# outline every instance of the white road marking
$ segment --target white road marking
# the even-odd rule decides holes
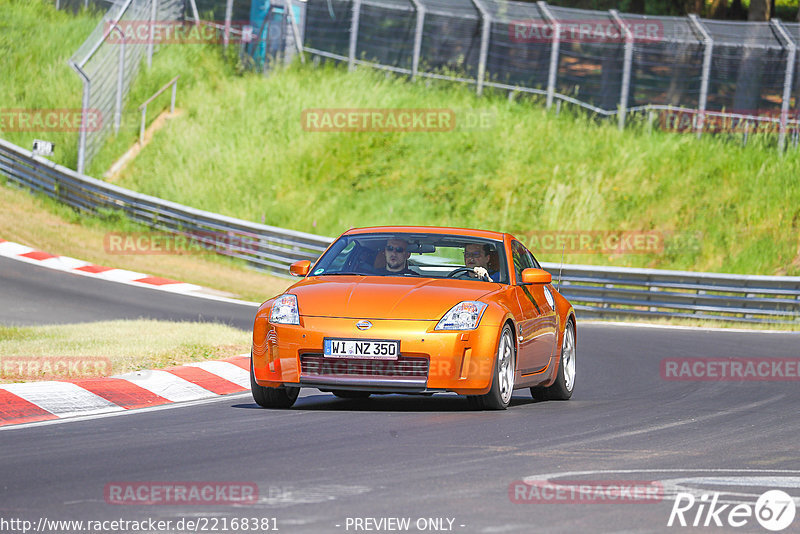
[[[70,417],[78,415],[89,415],[124,410],[123,408],[97,395],[86,390],[75,384],[67,382],[44,381],[42,382],[16,383],[3,385],[2,388],[22,398],[59,417]]]
[[[204,370],[236,384],[249,389],[250,385],[250,377],[249,372],[234,364],[228,362],[218,361],[208,361],[188,364],[187,366],[196,367]]]
[[[217,396],[218,395],[182,378],[168,372],[159,370],[154,370],[150,371],[139,371],[122,375],[116,375],[115,378],[125,379],[142,388],[173,402],[188,401]]]

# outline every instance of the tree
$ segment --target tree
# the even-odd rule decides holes
[[[770,10],[771,4],[770,0],[751,0],[748,12],[748,21],[768,21],[771,15]]]

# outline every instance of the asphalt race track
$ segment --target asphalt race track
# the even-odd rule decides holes
[[[285,533],[392,532],[530,533],[651,532],[700,531],[690,527],[666,526],[674,503],[670,491],[722,492],[721,502],[753,504],[765,490],[778,489],[800,498],[800,389],[797,381],[672,381],[661,378],[662,358],[800,358],[800,335],[628,327],[579,323],[576,393],[569,402],[535,402],[526,390],[518,391],[506,412],[470,412],[465,399],[451,394],[428,397],[379,396],[364,400],[346,400],[306,389],[292,410],[258,409],[247,393],[189,405],[0,430],[0,517],[32,521],[35,527],[42,520],[171,520],[173,526],[163,532],[234,532],[233,519],[256,518]],[[154,292],[90,280],[64,285],[59,273],[25,275],[32,267],[0,259],[0,323],[65,322],[64,317],[83,320],[146,316],[187,320],[198,315],[197,299]],[[258,498],[252,504],[109,504],[108,488],[137,482],[179,485],[189,481],[258,486]],[[516,483],[527,477],[610,485],[609,481],[659,481],[665,496],[650,502],[623,502],[596,498],[590,503],[572,503],[562,496],[540,504],[515,494]],[[202,307],[204,319],[215,317],[244,328],[253,308],[210,302]],[[752,517],[739,529],[727,525],[729,506],[718,516],[725,526],[703,528],[703,532],[768,532]],[[200,522],[192,529],[175,527],[181,519]],[[106,532],[134,532],[108,522]],[[685,514],[690,525],[699,511],[697,505]],[[783,532],[800,532],[799,517]],[[409,521],[407,528],[392,518]],[[195,303],[187,311],[185,298]]]
[[[257,307],[173,294],[151,289],[144,289],[114,282],[92,278],[50,269],[6,258],[0,257],[0,324],[9,325],[64,324],[105,320],[145,318],[163,320],[220,322],[247,330],[251,329]]]

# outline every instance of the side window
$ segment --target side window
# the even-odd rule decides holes
[[[519,284],[521,279],[521,272],[526,268],[530,268],[534,267],[534,261],[532,255],[528,252],[526,248],[517,241],[513,241],[511,245],[512,251],[512,258],[514,265],[517,283]]]
[[[532,267],[539,269],[541,269],[539,262],[538,262],[530,251],[526,249],[527,254],[530,256],[531,264],[532,262]]]

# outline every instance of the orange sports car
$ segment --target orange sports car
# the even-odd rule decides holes
[[[345,398],[360,398],[382,393],[430,394],[442,391],[465,395],[474,409],[506,409],[515,389],[528,388],[536,399],[568,399],[572,395],[575,377],[576,349],[576,320],[572,305],[551,285],[551,277],[524,246],[510,234],[469,229],[430,227],[376,227],[351,229],[336,239],[313,265],[305,259],[290,266],[290,273],[304,278],[282,294],[263,303],[255,316],[251,362],[251,384],[253,399],[262,407],[287,408],[294,405],[301,387],[314,388]]]

